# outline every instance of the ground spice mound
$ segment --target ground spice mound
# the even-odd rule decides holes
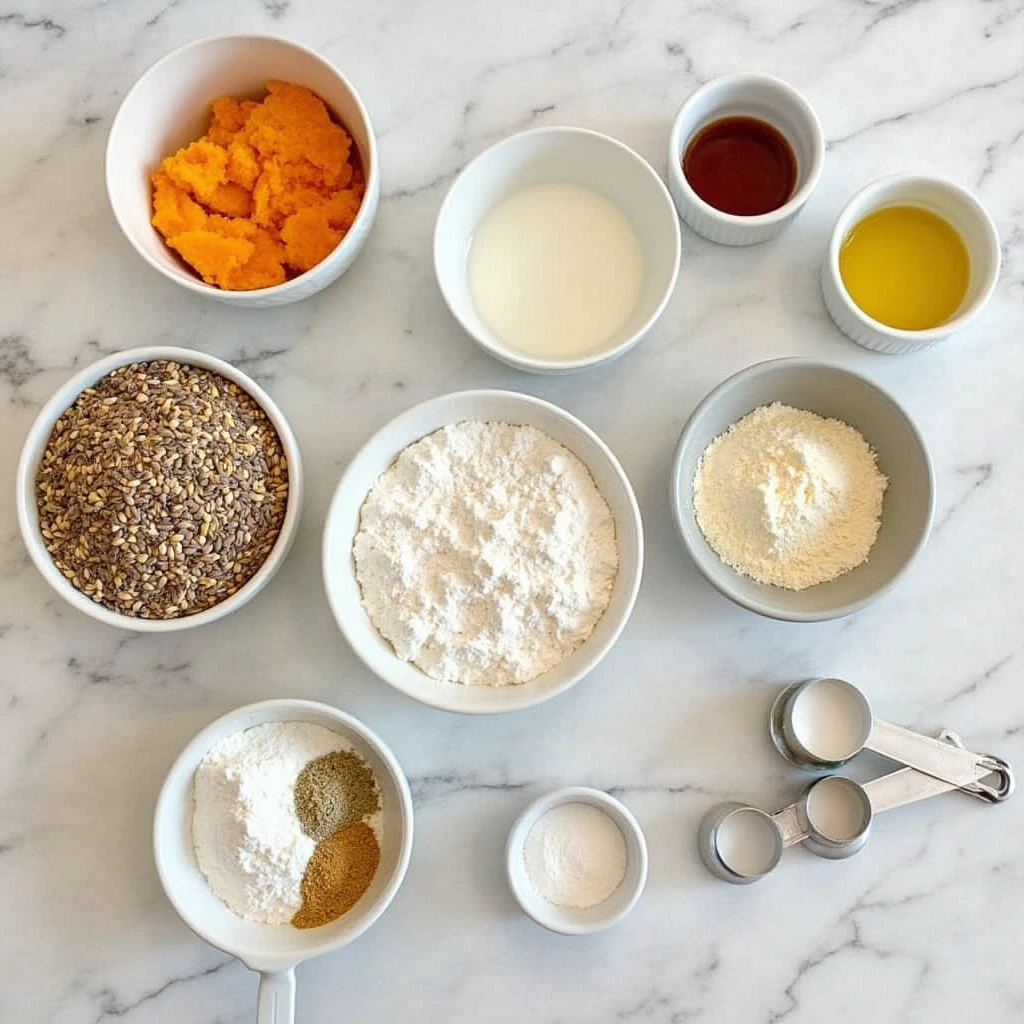
[[[334,920],[352,908],[370,886],[380,862],[380,848],[373,830],[368,824],[361,822],[339,830],[318,844],[305,871],[301,887],[302,905],[290,922],[297,928],[316,928]]]
[[[277,431],[253,398],[236,384],[209,370],[165,360],[121,366],[82,392],[56,422],[37,469],[36,496],[41,536],[57,568],[80,592],[115,612],[146,619],[173,619],[206,610],[238,591],[261,566],[274,546],[286,514],[289,467]]]
[[[295,783],[295,800],[296,812],[305,833],[316,842],[323,841],[339,829],[352,825],[380,810],[379,792],[372,770],[359,756],[350,751],[334,751],[310,761],[301,771]]]
[[[167,242],[207,283],[228,290],[251,290],[277,285],[317,265],[340,243],[356,217],[364,190],[362,170],[349,133],[334,121],[322,100],[303,86],[274,81],[267,83],[268,96],[260,102],[223,97],[212,102],[208,134],[164,159],[153,177],[153,224]]]

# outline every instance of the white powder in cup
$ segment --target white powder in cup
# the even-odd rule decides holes
[[[582,910],[599,905],[614,893],[625,877],[627,865],[627,847],[625,838],[615,821],[599,807],[589,803],[573,802],[553,807],[535,822],[526,837],[524,855],[527,876],[534,889],[547,901],[563,908]]]

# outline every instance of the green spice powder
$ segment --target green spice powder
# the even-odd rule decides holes
[[[356,824],[380,809],[379,792],[372,771],[364,761],[351,751],[334,751],[308,762],[298,776],[295,786],[295,807],[303,832],[319,844],[338,830]]]

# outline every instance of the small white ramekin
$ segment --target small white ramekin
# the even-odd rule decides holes
[[[515,897],[523,911],[540,925],[552,931],[568,935],[589,934],[609,927],[623,918],[637,903],[647,882],[648,856],[644,834],[635,817],[621,802],[602,791],[587,787],[567,787],[548,792],[531,803],[513,823],[506,845],[506,867],[509,884]],[[549,902],[535,890],[527,875],[524,850],[527,837],[536,821],[553,808],[570,803],[587,803],[595,806],[607,814],[619,828],[626,842],[627,863],[625,876],[614,892],[601,904],[584,910],[568,909]]]
[[[683,104],[676,117],[669,140],[667,174],[669,188],[680,218],[697,233],[716,243],[733,246],[743,246],[761,243],[775,236],[795,218],[817,184],[824,163],[824,137],[818,117],[806,99],[789,84],[771,75],[760,73],[739,73],[713,79],[694,91]],[[734,215],[716,209],[698,196],[683,174],[682,162],[688,143],[700,129],[713,121],[732,116],[756,117],[771,124],[783,134],[792,147],[797,160],[797,185],[791,198],[776,210],[753,216]]]
[[[825,305],[833,321],[846,336],[863,347],[888,354],[902,354],[931,347],[973,319],[987,303],[998,279],[1001,257],[998,234],[992,220],[977,198],[959,185],[941,178],[894,173],[878,179],[858,191],[842,210],[836,222],[822,269],[822,292]],[[877,209],[894,205],[912,205],[927,209],[944,218],[957,230],[967,247],[970,259],[970,280],[966,295],[953,317],[939,326],[925,330],[902,330],[885,325],[863,312],[851,298],[842,281],[839,266],[839,254],[845,239],[858,222]]]
[[[122,231],[140,256],[164,277],[189,290],[237,307],[264,308],[298,301],[324,289],[349,268],[365,244],[376,215],[381,187],[376,143],[369,116],[355,89],[329,61],[302,45],[278,37],[254,35],[227,35],[197,40],[167,54],[146,71],[126,94],[112,125],[106,149],[106,182],[111,207]],[[359,154],[365,175],[365,193],[353,224],[336,248],[319,264],[291,280],[272,287],[245,291],[224,290],[209,284],[177,258],[151,223],[152,197],[150,175],[166,156],[201,136],[207,128],[211,101],[222,96],[244,97],[261,95],[267,81],[275,79],[306,86],[319,96],[348,131]]]
[[[266,392],[249,377],[226,361],[192,349],[155,346],[128,350],[108,356],[86,367],[60,387],[44,406],[31,427],[23,447],[17,471],[16,499],[19,527],[28,552],[37,569],[58,595],[80,611],[107,625],[138,632],[173,632],[208,624],[236,610],[254,598],[276,574],[291,547],[300,519],[303,490],[302,466],[297,440],[282,412]],[[122,614],[94,601],[76,588],[58,570],[46,546],[40,530],[35,488],[38,466],[57,420],[71,406],[82,391],[121,366],[156,360],[167,360],[208,369],[232,381],[249,394],[266,414],[278,435],[288,462],[289,486],[285,517],[277,540],[263,564],[249,580],[231,596],[204,611],[174,619],[145,619]]]

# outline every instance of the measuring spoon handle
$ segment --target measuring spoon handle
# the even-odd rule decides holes
[[[887,722],[875,719],[864,747],[957,788],[968,786],[976,783],[994,770],[989,763],[991,759],[976,754],[948,741],[933,738]]]
[[[778,827],[781,835],[783,848],[787,848],[802,842],[810,835],[809,825],[801,810],[802,802],[797,802],[770,816]]]

